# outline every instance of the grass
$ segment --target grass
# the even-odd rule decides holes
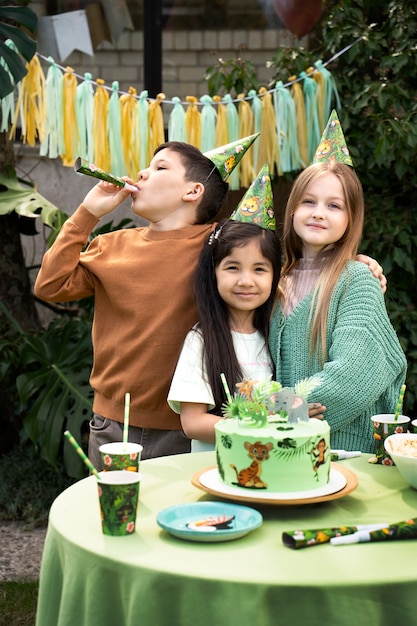
[[[35,622],[37,598],[38,592],[38,582],[15,582],[0,582],[0,626],[34,626]]]
[[[18,446],[0,458],[0,520],[9,521],[23,521],[27,528],[46,527],[50,507],[53,501],[64,489],[73,484],[74,480],[55,469],[37,455],[31,446]],[[39,585],[38,581],[0,581],[0,626],[34,626]]]
[[[0,458],[0,519],[6,521],[24,521],[28,527],[39,527],[46,526],[50,507],[55,498],[65,489],[75,481],[50,465],[36,454],[31,446],[19,447],[15,448]]]

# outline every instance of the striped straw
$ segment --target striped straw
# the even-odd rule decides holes
[[[232,398],[224,373],[221,373],[220,375],[222,382],[227,398],[228,402],[232,402]]]
[[[86,455],[80,446],[76,441],[70,431],[66,430],[64,433],[65,436],[74,448],[91,472],[95,475],[97,479],[102,480],[98,472],[90,460]]]
[[[405,394],[406,386],[407,385],[403,384],[400,392],[396,411],[395,413],[394,420],[397,421],[400,413],[402,409],[404,394]]]
[[[124,420],[123,435],[123,441],[125,449],[126,449],[126,445],[128,441],[128,430],[129,424],[130,402],[130,393],[126,393],[125,396]]]

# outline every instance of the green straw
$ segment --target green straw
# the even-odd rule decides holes
[[[227,398],[228,402],[232,402],[232,398],[224,373],[221,373],[220,375],[222,382]]]
[[[102,480],[98,472],[75,439],[68,429],[64,433],[65,436],[74,448],[91,472],[95,475],[97,479]]]
[[[397,421],[400,413],[402,409],[404,394],[405,394],[406,386],[404,383],[401,388],[396,411],[394,417],[394,421]]]
[[[128,430],[129,424],[130,402],[130,393],[125,393],[125,402],[124,417],[123,438],[123,442],[125,446],[125,451],[127,446],[126,445],[128,441]]]

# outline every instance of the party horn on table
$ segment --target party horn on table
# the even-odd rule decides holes
[[[94,164],[89,162],[85,159],[78,157],[75,162],[74,169],[76,172],[90,176],[113,184],[120,187],[125,188],[131,191],[137,191],[137,187],[131,185],[120,178],[113,175],[103,170]]]
[[[125,396],[124,422],[123,433],[123,442],[125,449],[127,448],[126,443],[127,445],[128,439],[129,415],[130,411],[130,393],[126,393]]]
[[[403,401],[406,388],[406,384],[403,384],[400,392],[398,401],[397,406],[394,417],[394,420],[397,421],[399,416],[402,409]]]
[[[330,542],[334,538],[344,538],[344,536],[350,536],[358,532],[382,529],[386,527],[387,523],[380,523],[380,524],[348,526],[320,529],[299,530],[283,532],[282,537],[283,543],[288,547],[295,549],[303,548]]]
[[[329,452],[331,453],[330,455],[331,461],[335,461],[340,460],[354,458],[360,456],[361,456],[362,452],[360,451],[349,451],[338,449],[333,450],[333,449]]]
[[[413,518],[408,520],[394,524],[388,525],[380,529],[370,530],[359,530],[351,535],[345,536],[334,537],[329,541],[333,545],[342,545],[366,542],[370,542],[396,540],[417,538],[417,518]]]
[[[74,448],[78,454],[84,462],[90,471],[95,475],[97,479],[102,480],[98,472],[90,460],[86,455],[80,446],[76,441],[70,431],[66,430],[64,433],[65,436]]]

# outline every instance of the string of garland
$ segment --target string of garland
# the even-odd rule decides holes
[[[120,90],[117,80],[109,88],[102,79],[93,80],[90,72],[80,76],[72,68],[59,66],[52,58],[36,54],[27,65],[28,73],[17,87],[17,97],[12,93],[1,101],[2,121],[0,131],[10,129],[10,139],[15,139],[17,124],[20,119],[22,142],[33,146],[39,141],[41,157],[61,158],[64,166],[73,166],[77,157],[81,156],[105,170],[119,176],[128,175],[135,179],[139,170],[147,167],[156,147],[165,141],[164,112],[168,120],[167,131],[169,140],[186,141],[205,151],[259,131],[261,136],[229,180],[231,189],[248,186],[264,163],[268,163],[271,172],[280,174],[301,169],[308,165],[332,109],[340,109],[340,100],[334,80],[327,66],[361,40],[362,36],[323,63],[321,59],[297,77],[293,75],[285,85],[279,80],[273,89],[261,88],[257,93],[253,90],[234,99],[228,93],[222,98],[218,96],[187,97],[184,103],[177,96],[170,100],[162,93],[152,100],[145,89],[139,95],[132,86],[127,93]],[[46,78],[39,59],[49,62]]]

